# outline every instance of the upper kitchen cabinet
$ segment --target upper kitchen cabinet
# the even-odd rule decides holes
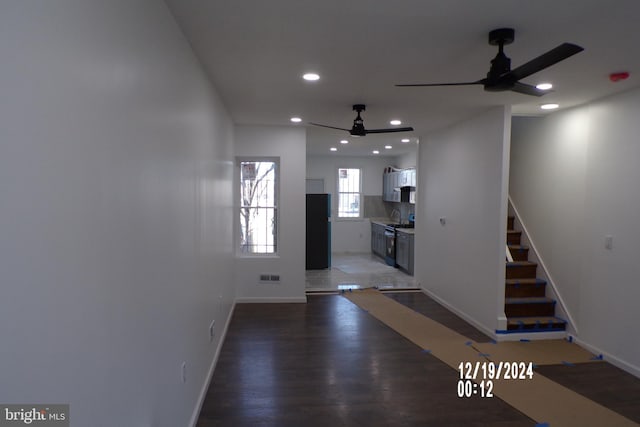
[[[383,177],[383,201],[393,202],[410,201],[408,200],[404,200],[401,196],[401,191],[402,187],[415,187],[416,181],[416,173],[415,169],[404,169],[406,170],[384,172]]]
[[[400,172],[395,171],[391,172],[387,172],[383,174],[383,200],[391,202],[400,202],[399,181],[400,177],[399,176]]]

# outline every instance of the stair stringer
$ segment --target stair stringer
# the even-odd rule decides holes
[[[557,301],[556,308],[556,316],[567,321],[566,330],[561,334],[568,335],[578,335],[578,330],[576,324],[567,307],[554,281],[538,251],[526,227],[522,221],[518,211],[509,195],[508,202],[509,214],[515,217],[514,225],[514,229],[522,232],[521,241],[523,245],[529,246],[529,260],[538,264],[538,271],[537,276],[547,282],[546,291],[549,297]]]

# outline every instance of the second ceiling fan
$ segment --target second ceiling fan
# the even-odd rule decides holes
[[[310,122],[311,125],[333,129],[341,130],[349,132],[351,136],[360,137],[368,134],[381,133],[390,133],[411,131],[415,130],[411,127],[401,127],[381,129],[365,129],[363,120],[360,115],[361,112],[366,110],[366,106],[363,104],[353,104],[353,110],[357,112],[357,117],[354,119],[352,128],[350,129],[326,125]]]
[[[532,96],[541,96],[548,92],[531,85],[519,82],[520,80],[549,67],[574,55],[585,49],[572,43],[564,43],[549,51],[512,70],[511,69],[511,60],[504,53],[504,45],[511,44],[514,40],[515,30],[510,28],[501,28],[489,32],[489,45],[498,45],[499,51],[491,63],[491,67],[485,78],[476,81],[466,82],[442,83],[410,84],[397,84],[398,87],[443,86],[483,85],[485,90],[495,92],[508,90]]]

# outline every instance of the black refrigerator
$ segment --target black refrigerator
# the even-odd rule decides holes
[[[330,194],[306,194],[306,270],[328,269],[331,264],[331,230],[330,213],[331,211]]]

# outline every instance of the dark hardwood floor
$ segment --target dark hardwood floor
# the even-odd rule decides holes
[[[536,368],[536,372],[606,407],[615,411],[639,424],[640,422],[640,380],[624,371],[608,363],[584,363],[571,365],[556,365],[540,366]]]
[[[237,304],[197,425],[201,427],[222,426],[368,426],[487,426],[503,427],[536,426],[535,422],[498,398],[458,398],[456,392],[458,373],[431,355],[424,353],[416,346],[341,296],[308,296],[308,304]],[[640,379],[606,363],[540,366],[535,371],[639,423],[640,423]],[[488,341],[488,337],[422,293],[385,293],[391,298],[479,342]]]
[[[421,292],[405,292],[401,293],[393,292],[385,292],[384,295],[426,316],[469,338],[469,339],[480,343],[493,341],[491,338],[425,294]]]
[[[533,427],[535,422],[497,398],[458,398],[456,392],[458,373],[431,355],[423,352],[416,346],[341,296],[309,296],[307,304],[237,304],[197,425],[201,427],[218,426],[329,426],[476,426]]]

